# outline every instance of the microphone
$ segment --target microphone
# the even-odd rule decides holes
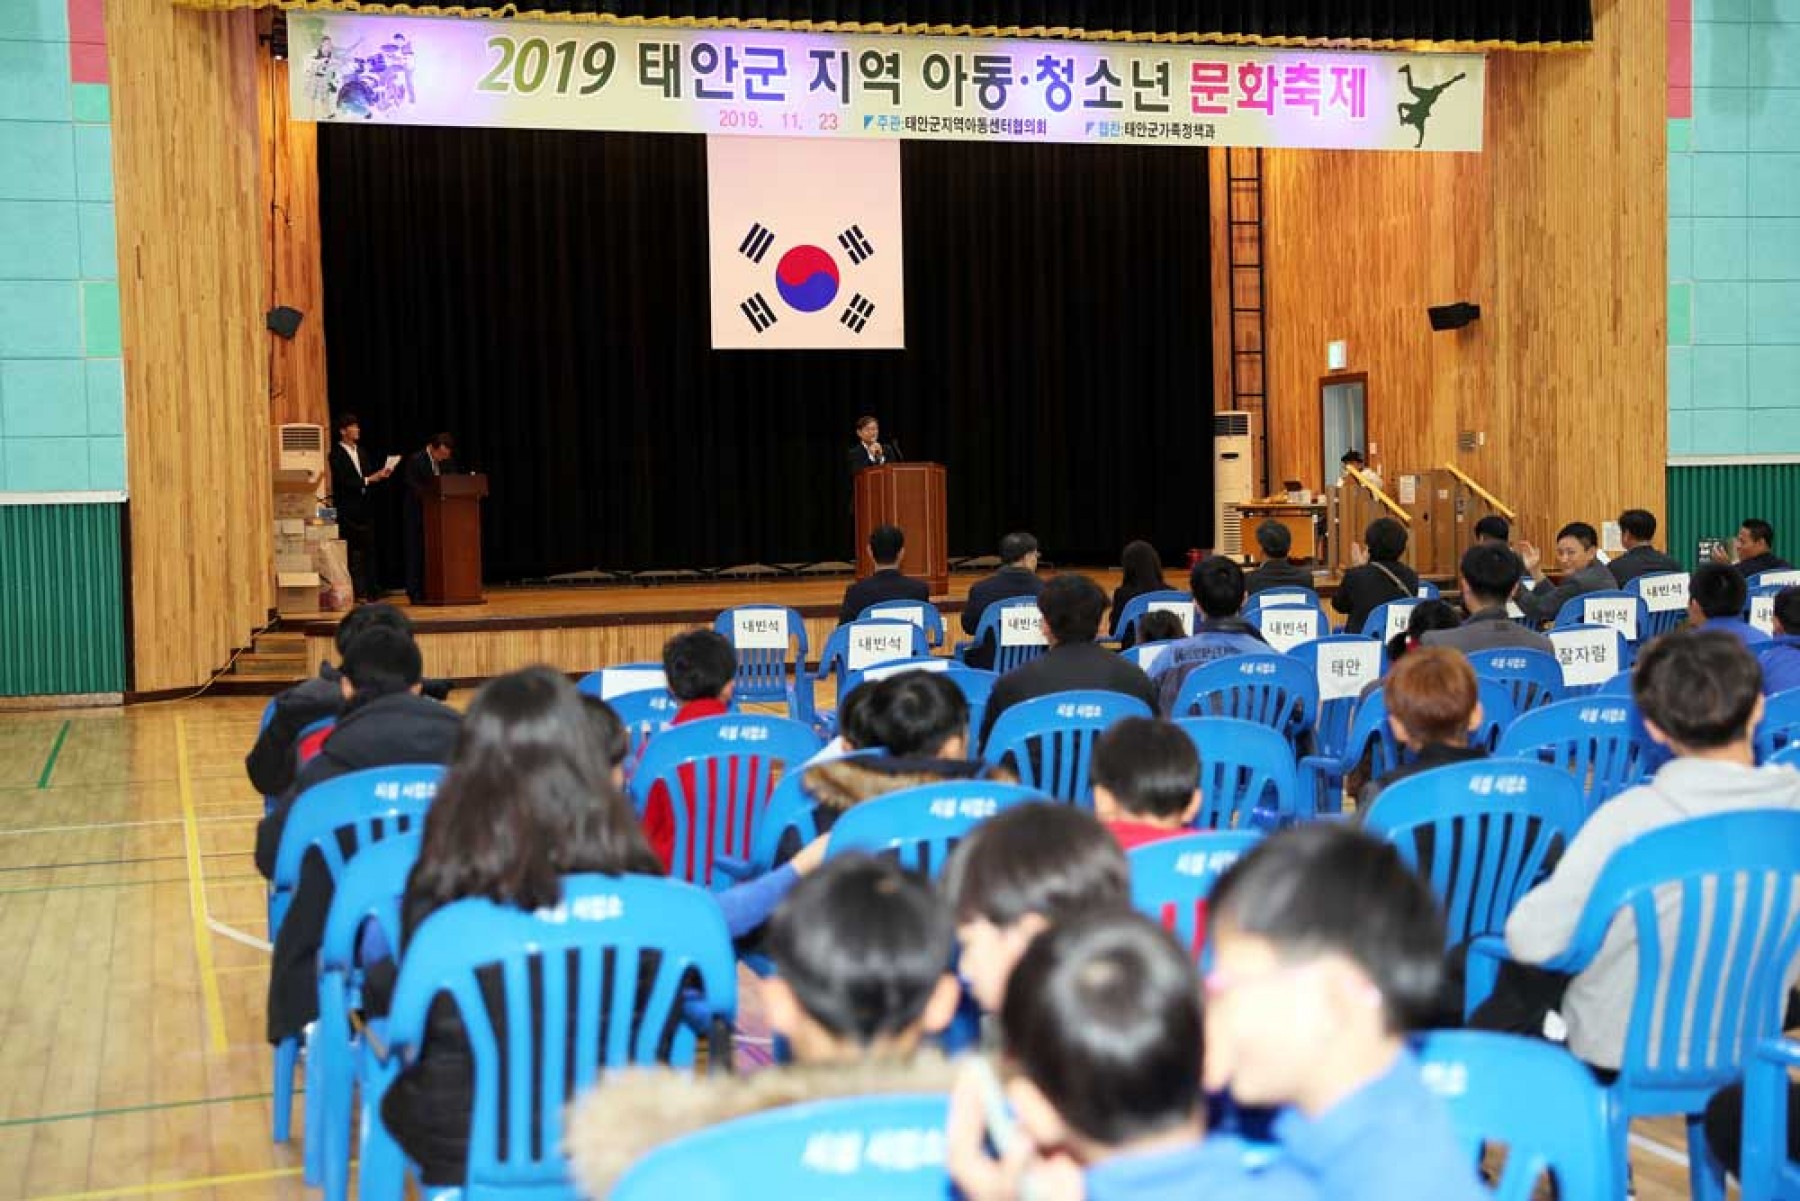
[[[890,436],[886,445],[886,449],[891,453],[891,457],[894,461],[899,462],[905,461],[906,457],[897,441]]]

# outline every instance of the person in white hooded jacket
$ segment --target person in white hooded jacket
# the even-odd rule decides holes
[[[1788,767],[1756,766],[1752,735],[1764,712],[1760,669],[1753,655],[1730,633],[1697,630],[1675,632],[1655,641],[1638,660],[1632,690],[1651,738],[1677,755],[1648,781],[1601,805],[1576,834],[1549,878],[1521,900],[1504,926],[1509,955],[1525,965],[1546,963],[1567,950],[1587,902],[1609,858],[1626,843],[1647,832],[1695,818],[1748,810],[1800,810],[1800,773]],[[1599,1069],[1617,1070],[1621,1062],[1636,979],[1636,941],[1630,921],[1615,921],[1590,966],[1569,980],[1558,1009],[1567,1026],[1567,1045],[1580,1059]]]

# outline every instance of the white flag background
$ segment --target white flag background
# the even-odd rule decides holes
[[[755,137],[707,138],[712,342],[714,349],[891,349],[904,347],[904,310],[900,154],[899,140],[822,140]]]

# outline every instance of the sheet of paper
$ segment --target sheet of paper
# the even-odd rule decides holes
[[[788,649],[789,641],[785,610],[768,608],[748,608],[735,611],[733,615],[733,644],[738,650],[755,649]]]
[[[607,701],[624,694],[638,691],[667,689],[667,680],[663,669],[647,668],[615,668],[604,670],[601,677],[601,699]]]
[[[1357,697],[1368,683],[1380,678],[1382,646],[1372,639],[1364,643],[1329,643],[1319,647],[1316,671],[1321,701]]]
[[[862,671],[878,664],[911,657],[913,632],[908,623],[896,621],[877,624],[859,624],[851,629],[846,657],[850,671]]]
[[[1259,627],[1266,641],[1277,651],[1285,653],[1301,643],[1317,638],[1320,634],[1319,626],[1320,616],[1317,610],[1312,608],[1277,608],[1263,611],[1259,618]]]
[[[401,462],[401,456],[397,455],[389,455],[384,462],[384,470],[392,470]]]
[[[1550,636],[1556,650],[1566,686],[1572,687],[1602,684],[1617,674],[1621,668],[1619,656],[1619,633],[1611,627],[1603,629],[1572,628],[1551,631]]]
[[[1638,583],[1638,591],[1650,612],[1666,612],[1686,609],[1689,597],[1690,577],[1685,573],[1670,573],[1641,577]]]

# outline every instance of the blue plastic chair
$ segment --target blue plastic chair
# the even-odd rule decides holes
[[[1774,765],[1792,767],[1800,769],[1800,744],[1790,744],[1788,747],[1772,756],[1767,762]]]
[[[1613,677],[1630,672],[1635,656],[1633,647],[1615,627],[1593,624],[1578,624],[1555,627],[1548,635],[1557,649],[1557,656],[1564,675],[1564,697],[1575,698],[1594,695]],[[1575,657],[1583,648],[1570,645],[1572,635],[1595,631],[1608,631],[1612,633],[1610,656],[1615,668],[1606,678],[1588,683],[1574,683],[1582,667]]]
[[[942,674],[958,686],[969,708],[969,759],[975,760],[980,758],[975,739],[983,724],[986,706],[999,677],[996,672],[964,666],[954,660],[943,658],[920,658],[906,660],[871,668],[863,673],[850,673],[849,686],[852,691],[863,682],[911,670],[924,670]],[[840,693],[840,704],[847,693]]]
[[[1761,572],[1750,578],[1747,582],[1750,589],[1769,588],[1779,588],[1800,584],[1800,570],[1790,568]]]
[[[1413,609],[1423,602],[1416,598],[1406,598],[1383,603],[1370,612],[1360,633],[1380,640],[1385,644],[1397,633],[1405,630]],[[1390,618],[1397,623],[1395,630],[1389,630]]]
[[[671,727],[682,703],[666,690],[645,690],[616,694],[608,703],[627,730],[629,742],[626,770],[627,779],[634,773],[638,762],[651,739]]]
[[[839,697],[848,694],[846,683],[851,671],[851,645],[853,636],[860,632],[893,646],[892,653],[861,665],[857,670],[864,673],[870,667],[929,657],[926,633],[922,627],[901,619],[860,619],[834,629],[821,652],[815,679],[823,679],[829,674],[835,674]]]
[[[1184,678],[1170,716],[1175,718],[1205,716],[1235,717],[1272,727],[1293,742],[1315,725],[1319,691],[1313,672],[1303,662],[1283,655],[1254,653],[1226,657],[1196,668]]]
[[[1496,648],[1468,653],[1468,658],[1478,677],[1498,681],[1506,687],[1516,713],[1524,713],[1564,699],[1564,680],[1561,666],[1553,654],[1526,648]]]
[[[844,812],[831,829],[827,857],[855,851],[894,858],[902,869],[935,879],[941,872],[956,844],[978,825],[998,813],[1021,804],[1048,799],[1030,788],[998,781],[956,780],[904,789],[863,802]]]
[[[1031,642],[1006,643],[1003,639],[1003,629],[1008,615],[1016,615],[1015,621],[1022,627],[1028,620],[1034,629],[1041,618],[1035,597],[1018,597],[992,604],[982,613],[974,639],[957,644],[953,655],[958,662],[966,662],[966,655],[977,646],[986,645],[994,649],[992,670],[999,676],[1042,656],[1048,649],[1047,643]]]
[[[780,775],[790,765],[796,767],[817,753],[823,743],[810,728],[798,721],[757,714],[738,714],[702,719],[669,729],[651,739],[628,785],[639,816],[645,814],[655,787],[660,784],[667,790],[674,830],[672,877],[719,889],[732,883],[732,873],[722,869],[719,860],[745,861],[749,856],[761,816]]]
[[[1360,635],[1337,634],[1298,644],[1286,653],[1311,668],[1321,696],[1315,735],[1315,749],[1319,755],[1340,756],[1344,751],[1363,686],[1381,679],[1388,667],[1385,646],[1377,640]],[[1343,653],[1355,649],[1360,660],[1372,659],[1372,672],[1345,673]],[[1340,693],[1326,699],[1330,692]]]
[[[327,1201],[347,1199],[356,1077],[364,1075],[366,1043],[352,1024],[351,1013],[361,1008],[366,930],[378,931],[380,947],[395,958],[402,941],[401,905],[406,883],[419,854],[422,835],[417,832],[391,837],[358,853],[347,867],[334,892],[319,956],[319,1016],[312,1029],[307,1051],[305,1148],[308,1184],[322,1184]],[[370,1019],[384,1034],[386,1019]]]
[[[615,1201],[763,1201],[769,1197],[830,1198],[834,1201],[944,1201],[952,1192],[943,1160],[947,1098],[940,1095],[896,1095],[840,1099],[788,1106],[726,1122],[678,1139],[645,1155],[620,1178],[609,1195]]]
[[[1800,741],[1800,689],[1791,689],[1766,698],[1764,717],[1756,732],[1756,749],[1759,762],[1767,760]]]
[[[955,660],[943,657],[922,655],[899,659],[858,669],[846,669],[843,679],[838,688],[837,700],[840,705],[847,694],[867,681],[876,681],[910,671],[946,672],[958,666]],[[973,671],[978,669],[958,668],[962,670]],[[981,672],[985,676],[993,673]]]
[[[1691,1196],[1698,1201],[1719,1201],[1724,1195],[1722,1173],[1707,1149],[1700,1116],[1711,1094],[1740,1078],[1759,1041],[1779,1035],[1787,977],[1800,952],[1800,812],[1744,811],[1688,819],[1640,835],[1613,853],[1588,897],[1567,950],[1541,967],[1575,975],[1590,967],[1614,923],[1622,920],[1635,936],[1637,976],[1618,1079],[1607,1090],[1615,1180],[1625,1180],[1628,1123],[1639,1116],[1682,1115],[1687,1121]],[[1482,938],[1473,945],[1468,964],[1468,1010],[1489,995],[1506,947],[1499,939]]]
[[[780,606],[748,605],[732,607],[717,615],[714,630],[732,642],[738,663],[735,679],[735,702],[785,703],[790,717],[804,722],[813,720],[812,680],[807,671],[810,649],[805,623],[797,609]],[[787,639],[781,647],[761,648],[738,646],[737,625],[739,618],[749,621],[783,623]]]
[[[1646,739],[1634,705],[1626,698],[1590,698],[1564,701],[1522,715],[1503,732],[1498,750],[1499,756],[1532,760],[1552,765],[1570,774],[1582,789],[1584,802],[1590,814],[1607,800],[1650,778],[1665,756]]]
[[[1121,651],[1119,656],[1138,667],[1148,675],[1153,672],[1163,653],[1170,647],[1175,645],[1180,640],[1170,639],[1146,643],[1141,642]]]
[[[1612,697],[1633,698],[1633,678],[1631,672],[1622,672],[1602,684],[1597,690],[1590,694],[1593,698]]]
[[[1121,614],[1117,625],[1119,642],[1129,637],[1135,640],[1138,623],[1150,612],[1159,607],[1169,607],[1183,609],[1187,615],[1184,627],[1191,634],[1195,602],[1190,593],[1178,590],[1166,589],[1140,594],[1128,601]]]
[[[574,874],[563,879],[563,899],[553,910],[531,913],[479,899],[460,900],[431,915],[413,935],[402,961],[388,1024],[389,1057],[410,1063],[420,1052],[432,1003],[441,993],[450,996],[468,1032],[474,1090],[465,1196],[577,1201],[562,1152],[565,1106],[606,1068],[657,1063],[691,1067],[700,1035],[708,1037],[709,1063],[721,1071],[730,1061],[730,1025],[738,1008],[736,967],[726,923],[711,895],[675,880]],[[364,1153],[360,1195],[368,1201],[401,1201],[405,1174],[390,1136]],[[497,1021],[477,975],[496,967],[502,1023]]]
[[[1646,638],[1649,625],[1647,605],[1639,596],[1627,591],[1614,589],[1588,592],[1573,597],[1562,605],[1552,626],[1557,629],[1608,623],[1618,629],[1632,647],[1640,646]],[[1589,614],[1596,608],[1621,616],[1624,622],[1590,620]]]
[[[609,702],[622,694],[650,690],[667,690],[667,683],[664,665],[660,662],[642,661],[608,666],[584,675],[576,684],[577,691]]]
[[[1342,813],[1344,780],[1366,759],[1369,780],[1382,780],[1396,768],[1411,762],[1417,757],[1396,738],[1389,723],[1383,687],[1368,692],[1357,709],[1341,756],[1309,755],[1299,761],[1300,795],[1311,800],[1316,814]],[[1504,730],[1515,718],[1510,697],[1500,682],[1478,679],[1478,694],[1483,713],[1481,722],[1469,736],[1469,744],[1494,751]]]
[[[1425,1034],[1416,1045],[1423,1080],[1444,1101],[1457,1135],[1472,1162],[1479,1158],[1484,1145],[1505,1144],[1507,1152],[1503,1173],[1491,1187],[1496,1201],[1533,1201],[1540,1178],[1549,1173],[1557,1182],[1557,1197],[1607,1199],[1622,1196],[1624,1184],[1615,1178],[1604,1092],[1587,1069],[1563,1048],[1534,1039],[1474,1030],[1444,1030]]]
[[[1261,831],[1242,829],[1187,834],[1143,845],[1129,851],[1132,907],[1168,928],[1198,963],[1204,947],[1206,934],[1205,905],[1212,888],[1228,868],[1263,836]]]
[[[1315,611],[1323,620],[1322,629],[1329,631],[1330,617],[1318,595],[1310,590],[1296,588],[1267,590],[1248,597],[1240,614],[1244,620],[1260,627],[1260,619],[1271,610],[1300,608]]]
[[[1690,589],[1690,576],[1684,572],[1651,573],[1634,579],[1625,586],[1626,593],[1646,603],[1641,613],[1640,644],[1654,638],[1678,628],[1688,617],[1687,605]],[[1679,604],[1669,607],[1669,598],[1679,596]]]
[[[1176,723],[1193,742],[1200,761],[1199,784],[1202,802],[1193,824],[1196,829],[1221,830],[1274,827],[1291,823],[1298,815],[1299,790],[1292,747],[1280,733],[1265,725],[1232,718],[1206,717],[1179,719]]]
[[[1800,1164],[1788,1159],[1787,1133],[1791,1128],[1789,1073],[1800,1067],[1800,1042],[1782,1039],[1768,1039],[1759,1044],[1745,1076],[1744,1136],[1740,1176],[1743,1201],[1800,1201]]]
[[[1785,587],[1779,585],[1750,588],[1747,592],[1743,618],[1757,629],[1768,635],[1773,636],[1773,601]],[[1758,644],[1751,649],[1755,650],[1762,644]]]
[[[1567,848],[1587,815],[1579,787],[1567,773],[1549,765],[1524,761],[1490,760],[1442,766],[1407,777],[1382,790],[1362,818],[1369,832],[1394,843],[1407,865],[1427,879],[1445,914],[1447,947],[1455,947],[1478,935],[1499,933],[1516,903],[1538,882],[1548,865]],[[1429,830],[1429,847],[1419,836]]]
[[[946,638],[944,622],[940,611],[933,603],[920,601],[895,600],[881,602],[868,606],[858,614],[858,619],[893,620],[904,620],[921,627],[926,635],[930,648],[942,647]]]
[[[303,865],[309,852],[316,851],[335,887],[355,853],[388,837],[418,830],[445,770],[442,765],[402,765],[354,771],[306,789],[297,799],[284,826],[270,889],[267,928],[272,939],[279,930],[299,886]],[[272,1097],[272,1137],[279,1144],[289,1139],[295,1074],[300,1047],[298,1038],[289,1037],[275,1046]]]
[[[1010,766],[1024,786],[1056,799],[1092,808],[1090,768],[1093,746],[1103,732],[1120,719],[1132,716],[1153,717],[1151,709],[1139,699],[1108,691],[1072,690],[1034,698],[1008,708],[996,721],[982,750],[983,757],[994,766]]]
[[[1438,585],[1430,581],[1420,580],[1414,595],[1420,600],[1441,600],[1441,591]]]

